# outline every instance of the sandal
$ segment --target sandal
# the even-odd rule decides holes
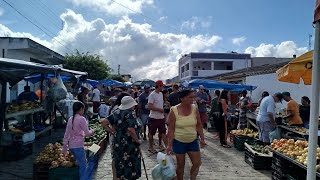
[[[154,149],[149,149],[148,151],[152,154],[156,154],[158,152]]]
[[[159,149],[160,152],[162,152],[166,150],[167,149],[163,146],[160,146]]]
[[[221,144],[222,147],[226,148],[230,148],[232,147],[226,144]]]

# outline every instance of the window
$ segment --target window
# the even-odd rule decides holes
[[[186,66],[186,71],[190,70],[189,69],[189,63],[187,63]]]
[[[183,74],[184,70],[184,66],[181,67],[181,71]]]
[[[215,61],[214,64],[214,70],[233,70],[233,61]]]

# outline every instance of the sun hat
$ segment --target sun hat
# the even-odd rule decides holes
[[[119,107],[120,110],[124,110],[129,109],[137,105],[137,102],[130,96],[124,96],[121,100],[121,105]]]

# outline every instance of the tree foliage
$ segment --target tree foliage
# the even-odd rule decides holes
[[[121,82],[125,82],[125,79],[120,75],[119,75],[113,74],[115,75],[110,75],[109,78],[110,79],[116,80]]]
[[[97,80],[101,80],[106,78],[110,75],[111,69],[101,57],[102,56],[96,55],[92,55],[88,53],[81,53],[78,51],[74,54],[67,54],[65,57],[63,68],[85,72],[89,73],[88,74],[88,78],[90,79]]]

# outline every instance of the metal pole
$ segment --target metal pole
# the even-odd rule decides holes
[[[320,85],[319,81],[320,71],[320,66],[319,53],[320,49],[319,44],[320,39],[319,35],[320,22],[316,22],[315,25],[315,31],[314,52],[313,56],[312,75],[312,95],[311,100],[312,98],[313,102],[311,105],[310,123],[309,130],[308,154],[307,165],[307,180],[312,180],[316,179],[316,152],[318,140],[318,127],[319,121],[318,123],[319,111],[319,95]]]

